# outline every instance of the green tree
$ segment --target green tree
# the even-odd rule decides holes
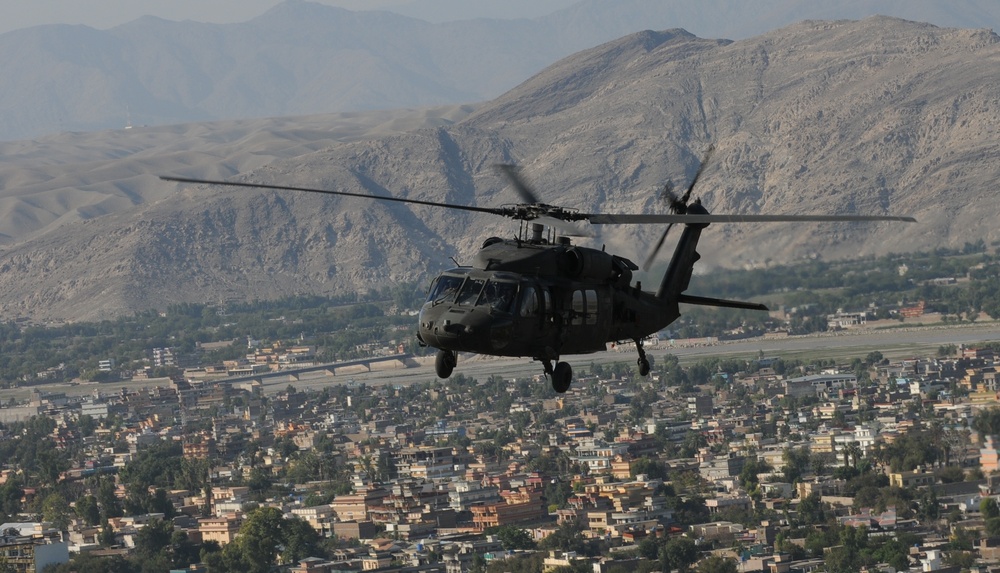
[[[298,519],[285,520],[279,509],[272,507],[260,507],[249,512],[235,540],[224,548],[222,552],[223,568],[216,562],[216,568],[252,573],[266,573],[278,563],[279,548],[283,548],[284,552],[280,554],[285,561],[294,561],[319,553],[319,535],[306,522]]]
[[[169,499],[165,490],[161,488],[157,488],[152,496],[147,500],[147,508],[150,513],[162,513],[168,519],[173,518],[176,514],[176,510],[173,504]]]
[[[742,483],[748,489],[756,488],[758,484],[758,474],[764,473],[773,469],[767,462],[758,458],[752,456],[747,459],[739,476]]]
[[[280,526],[283,543],[282,560],[286,563],[295,563],[307,557],[319,556],[323,553],[320,547],[321,538],[314,528],[306,521],[299,519],[286,519],[281,522]]]
[[[872,553],[876,561],[888,563],[894,567],[897,571],[904,571],[909,568],[908,547],[905,543],[898,539],[895,538],[887,540]]]
[[[949,541],[949,548],[953,550],[966,551],[972,551],[974,544],[974,536],[969,531],[962,527],[956,526],[951,535]]]
[[[980,509],[983,519],[988,519],[1000,517],[1000,506],[998,506],[996,499],[991,497],[985,497],[980,502]]]
[[[104,478],[99,481],[97,487],[97,500],[101,510],[102,517],[105,521],[110,518],[123,516],[124,512],[121,503],[116,494],[116,487],[113,479]]]
[[[45,571],[49,573],[135,573],[136,569],[130,562],[121,556],[108,557],[98,556],[84,552],[73,557],[69,562],[58,565],[46,567]]]
[[[112,547],[116,542],[116,536],[114,531],[107,520],[104,520],[100,533],[98,535],[98,541],[102,547]]]
[[[281,511],[272,507],[261,507],[248,513],[235,540],[223,548],[223,557],[229,571],[244,571],[250,573],[268,573],[277,562],[279,547],[285,540],[283,528],[283,517]]]
[[[667,476],[666,468],[662,463],[654,459],[647,457],[641,457],[632,464],[631,469],[631,476],[634,478],[639,475],[645,475],[650,479],[658,479],[665,480]]]
[[[696,562],[698,558],[698,550],[693,540],[685,537],[678,537],[669,540],[662,548],[660,557],[661,563],[665,570],[677,569],[682,573],[686,572],[692,564]]]
[[[134,538],[135,546],[135,551],[140,560],[150,559],[159,554],[166,548],[170,546],[174,528],[172,523],[168,521],[159,519],[153,519],[140,529],[138,531]]]
[[[940,505],[935,491],[932,487],[921,492],[918,504],[918,516],[925,521],[935,521],[940,518]]]
[[[1000,517],[994,517],[990,518],[985,518],[985,528],[986,532],[989,537],[996,537],[1000,536]]]
[[[32,464],[26,464],[25,467],[32,467],[36,468],[38,476],[42,483],[50,486],[58,485],[61,474],[70,468],[70,462],[65,453],[55,448],[51,441],[46,439],[37,444],[35,451],[35,458]]]
[[[648,536],[641,540],[638,546],[639,556],[652,561],[658,559],[660,546],[654,537]]]
[[[511,524],[507,524],[496,528],[492,532],[500,541],[505,550],[519,550],[532,549],[535,547],[535,543],[528,532],[523,529]]]
[[[474,553],[470,566],[469,571],[471,573],[486,573],[487,569],[487,563],[485,559],[479,552]]]
[[[0,510],[6,516],[15,516],[22,510],[21,501],[23,497],[23,484],[20,477],[16,475],[11,475],[0,487]]]
[[[996,435],[1000,434],[1000,407],[993,407],[980,411],[975,417],[972,424],[973,428],[982,435]]]
[[[564,523],[555,531],[540,541],[539,548],[547,550],[553,549],[563,551],[576,551],[579,553],[583,553],[584,540],[578,523]]]
[[[943,483],[951,483],[960,482],[965,480],[965,472],[960,466],[946,466],[941,468],[935,472],[936,477]]]
[[[800,500],[797,513],[798,517],[798,521],[800,525],[814,525],[823,523],[826,519],[826,517],[821,500],[821,497],[817,491]]]
[[[55,527],[61,531],[67,530],[70,523],[72,510],[63,495],[57,492],[53,492],[46,496],[42,504],[42,517],[44,521],[51,522]]]
[[[127,515],[140,515],[148,513],[152,498],[148,490],[148,486],[144,486],[138,482],[131,482],[126,488],[126,496],[124,502],[124,510]]]
[[[944,562],[953,567],[958,567],[963,570],[968,570],[975,564],[976,560],[975,553],[968,551],[949,551],[944,553]]]
[[[92,495],[84,495],[77,500],[75,506],[75,510],[77,514],[84,522],[88,526],[94,526],[100,523],[100,510],[96,497]]]
[[[794,483],[800,480],[803,475],[810,467],[812,459],[811,453],[808,447],[800,448],[785,448],[782,456],[784,464],[781,468],[786,482]]]
[[[736,561],[734,559],[723,557],[716,555],[711,555],[699,563],[696,569],[697,573],[737,573],[738,569]]]

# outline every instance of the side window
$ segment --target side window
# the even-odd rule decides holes
[[[539,304],[538,293],[534,287],[530,286],[526,286],[523,290],[523,294],[521,299],[520,312],[520,316],[525,317],[534,317],[538,315],[539,309]]]
[[[586,324],[591,325],[597,324],[598,315],[597,298],[597,294],[595,290],[585,290],[586,306]]]
[[[486,286],[479,301],[479,305],[488,305],[492,310],[506,313],[511,312],[511,306],[517,295],[517,287],[516,283],[506,282],[499,282],[491,280],[486,282]]]
[[[582,325],[586,311],[584,295],[584,291],[574,291],[572,297],[572,317],[570,323],[572,325]]]

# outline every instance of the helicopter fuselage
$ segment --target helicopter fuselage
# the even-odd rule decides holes
[[[426,345],[451,352],[468,352],[501,356],[555,359],[564,354],[584,354],[605,350],[609,342],[641,339],[664,328],[679,316],[676,304],[671,305],[630,283],[635,265],[629,260],[594,249],[564,244],[491,239],[479,251],[472,266],[458,267],[444,272],[433,280],[419,317],[418,339]]]

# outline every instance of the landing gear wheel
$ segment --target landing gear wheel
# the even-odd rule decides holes
[[[641,339],[635,339],[634,342],[635,342],[639,357],[637,362],[639,375],[643,377],[647,376],[650,371],[650,364],[643,347],[643,343]]]
[[[644,377],[648,375],[650,371],[650,362],[644,357],[642,357],[637,360],[638,365],[638,369],[639,375]]]
[[[566,362],[558,362],[555,367],[552,373],[552,386],[555,392],[560,393],[565,393],[570,388],[572,380],[572,367]]]
[[[439,350],[436,355],[435,366],[436,373],[439,378],[446,379],[450,377],[457,363],[457,358],[453,352],[446,350]]]

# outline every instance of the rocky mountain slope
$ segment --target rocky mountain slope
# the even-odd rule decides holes
[[[992,188],[998,169],[1000,114],[1000,41],[991,31],[947,29],[888,18],[861,21],[806,22],[739,42],[700,39],[680,30],[634,34],[564,59],[460,121],[383,137],[335,142],[315,152],[275,158],[237,179],[491,206],[517,201],[516,196],[491,167],[500,161],[520,164],[546,202],[593,212],[653,212],[665,210],[656,193],[668,178],[679,184],[692,176],[705,149],[713,143],[717,150],[696,192],[712,212],[912,214],[920,224],[820,224],[712,225],[703,236],[701,269],[766,261],[784,263],[808,256],[838,257],[962,245],[967,241],[1000,239],[993,223],[1000,209]],[[467,262],[485,237],[515,233],[512,223],[486,216],[356,199],[156,183],[155,199],[125,210],[51,228],[29,241],[10,246],[0,257],[0,311],[5,316],[74,319],[103,317],[185,301],[215,301],[238,297],[264,299],[298,293],[362,291],[391,282],[423,279],[450,264],[450,255]],[[661,229],[608,226],[591,243],[640,261]],[[147,174],[208,172],[211,163],[150,152],[139,169]],[[266,153],[269,130],[245,135]]]
[[[0,34],[0,75],[5,81],[0,96],[0,140],[26,139],[57,132],[122,128],[126,125],[163,125],[183,122],[282,116],[477,102],[493,99],[560,58],[639,30],[683,28],[703,37],[742,39],[804,19],[860,19],[877,13],[954,27],[1000,27],[1000,4],[971,0],[908,0],[857,0],[824,4],[809,0],[585,0],[537,19],[482,19],[434,23],[385,12],[355,12],[299,0],[289,0],[249,22],[223,25],[145,17],[106,31],[82,26],[41,26]]]

